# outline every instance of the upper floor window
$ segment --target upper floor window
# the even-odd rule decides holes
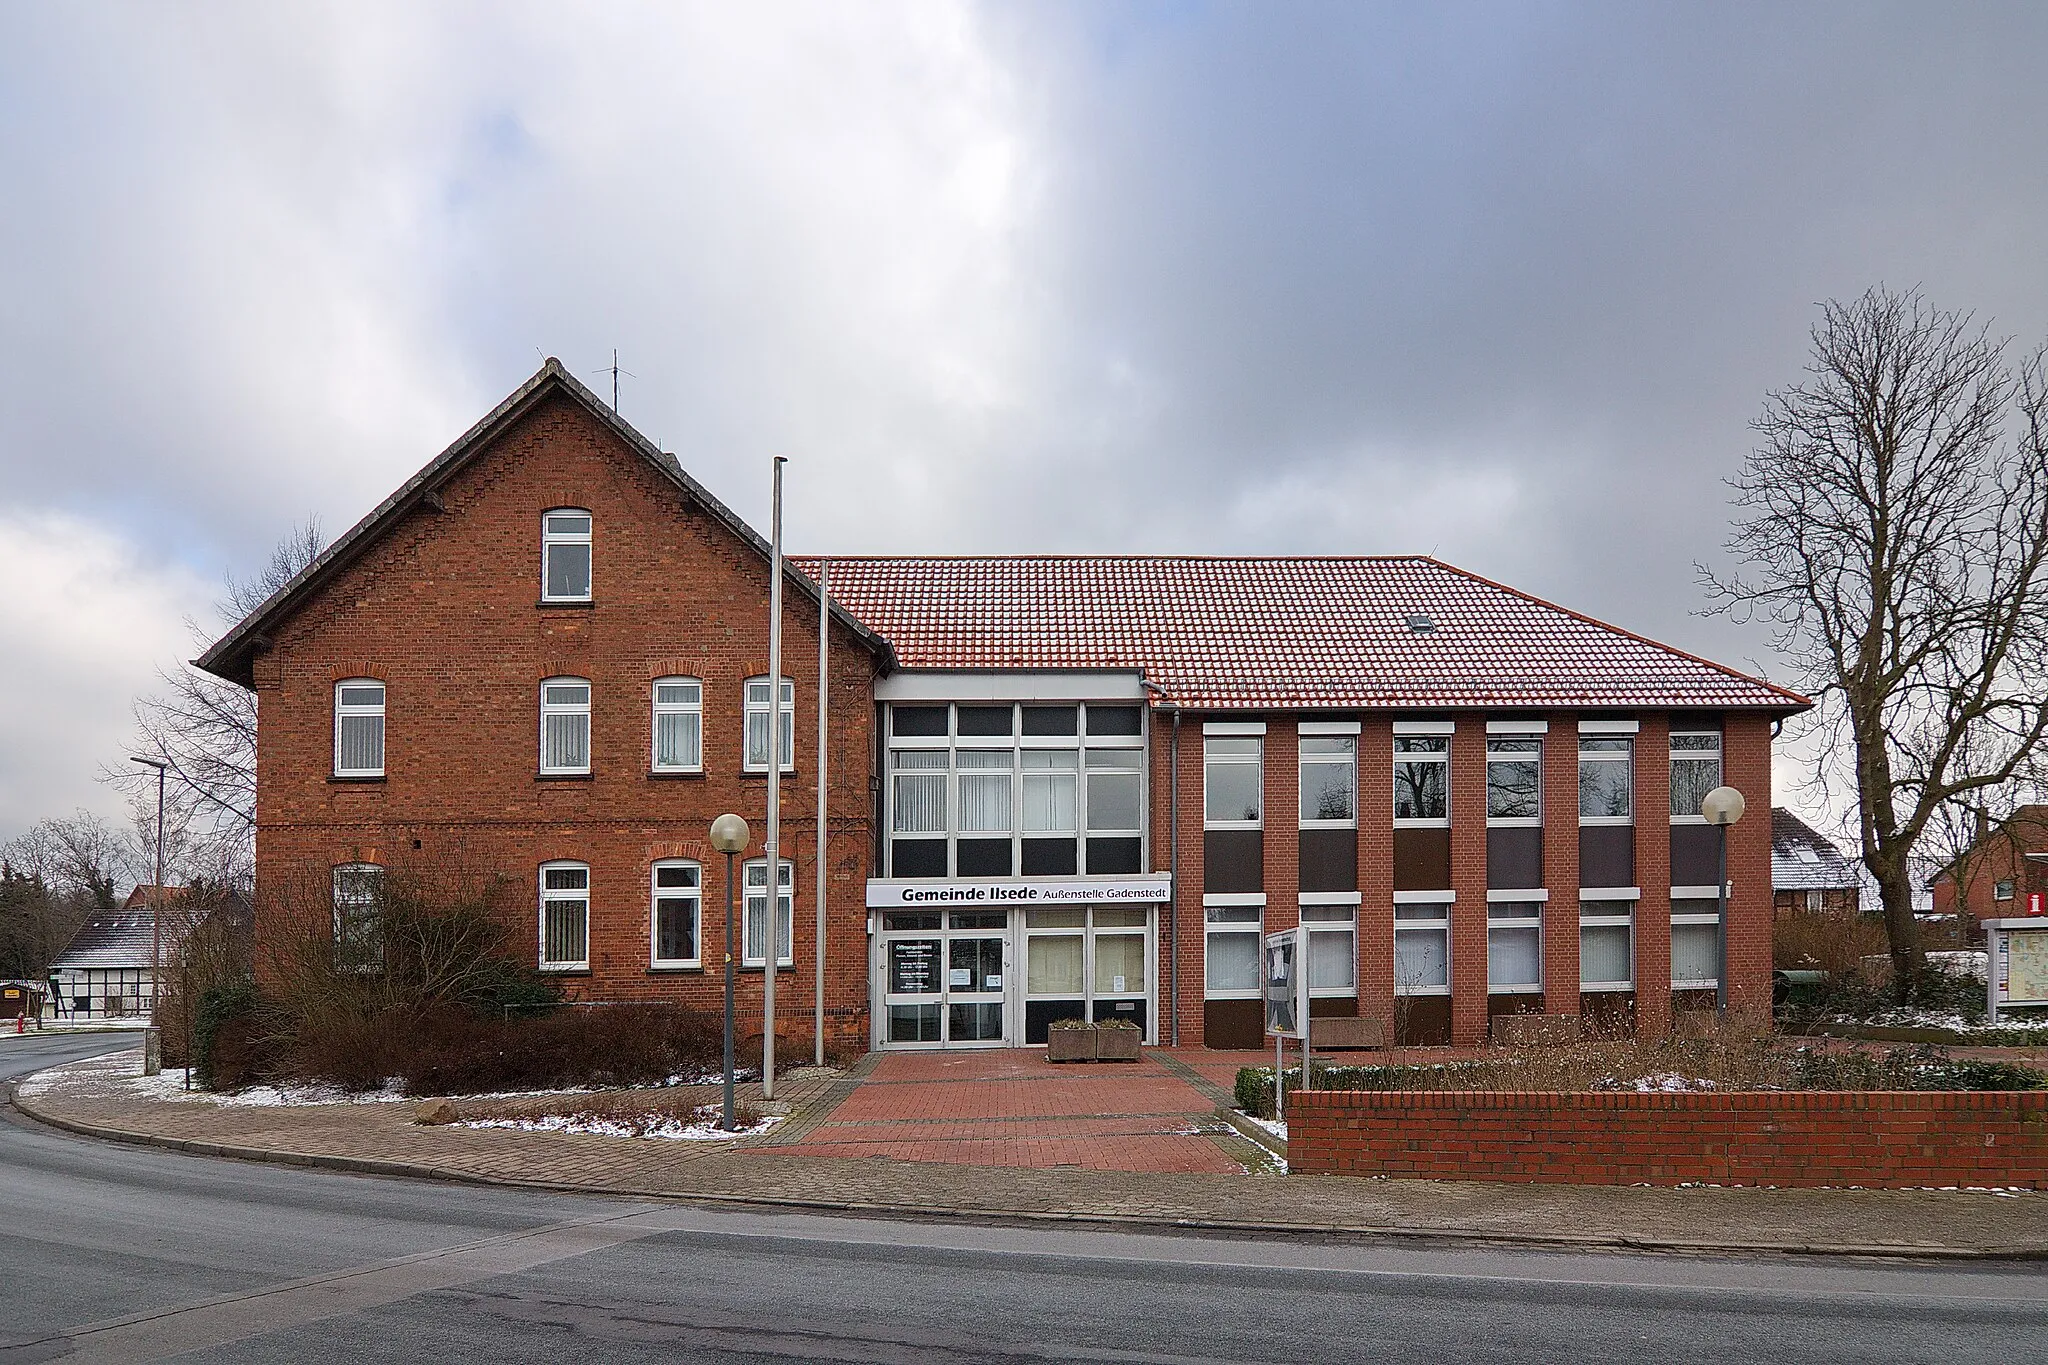
[[[1718,730],[1683,730],[1674,728],[1670,736],[1670,813],[1674,822],[1703,822],[1702,804],[1706,795],[1721,784],[1722,764],[1722,736]]]
[[[1580,819],[1582,824],[1626,824],[1631,822],[1633,811],[1633,738],[1621,735],[1582,734],[1580,738]]]
[[[1448,790],[1450,736],[1446,734],[1397,734],[1394,738],[1394,814],[1395,822],[1421,826],[1449,824]]]
[[[562,677],[545,680],[541,688],[540,770],[544,775],[586,774],[591,771],[591,683],[583,678]]]
[[[586,509],[552,509],[543,515],[543,602],[588,602],[592,595],[592,515]]]
[[[579,970],[588,968],[590,871],[587,865],[579,862],[551,862],[541,866],[539,942],[539,967],[543,970]]]
[[[744,697],[745,770],[751,772],[767,772],[769,767],[771,686],[765,677],[746,681]],[[775,729],[779,736],[779,755],[781,771],[794,771],[794,683],[785,677],[782,681],[780,702]]]
[[[1495,825],[1535,825],[1541,822],[1541,739],[1533,736],[1518,737],[1490,737],[1487,741],[1487,811],[1489,823]]]
[[[352,679],[337,684],[335,689],[334,776],[379,777],[384,775],[386,687],[380,680]]]
[[[1211,734],[1204,737],[1205,777],[1205,825],[1214,828],[1258,828],[1262,822],[1263,794],[1263,735]]]
[[[658,772],[701,772],[702,706],[702,684],[696,679],[672,677],[656,679],[653,684],[652,703],[652,769]]]
[[[1303,827],[1324,826],[1351,826],[1356,824],[1356,737],[1352,735],[1320,735],[1305,732],[1300,737],[1299,766],[1300,823]]]
[[[658,861],[652,866],[651,936],[651,965],[658,967],[692,967],[700,965],[701,868],[697,863],[684,861]]]
[[[342,970],[375,971],[382,967],[384,945],[381,919],[384,867],[368,863],[353,863],[336,866],[331,870],[331,902],[336,966]]]
[[[744,867],[743,966],[765,966],[767,919],[767,864],[765,858],[748,861]],[[779,866],[775,921],[777,965],[783,967],[792,966],[793,886],[793,862],[782,860]]]

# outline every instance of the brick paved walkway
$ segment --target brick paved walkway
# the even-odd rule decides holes
[[[800,1135],[749,1148],[757,1155],[869,1158],[984,1166],[1163,1172],[1242,1172],[1258,1158],[1228,1126],[1215,1118],[1216,1099],[1151,1057],[1136,1063],[1050,1065],[1042,1052],[1021,1050],[881,1054],[873,1058],[860,1084]]]
[[[138,1054],[126,1053],[46,1072],[15,1101],[29,1115],[103,1136],[175,1146],[188,1151],[375,1172],[614,1194],[969,1218],[1074,1220],[1239,1231],[1267,1236],[1354,1235],[1445,1237],[1586,1247],[1857,1251],[1904,1255],[2048,1253],[2048,1196],[1957,1192],[1563,1187],[1220,1173],[994,1167],[943,1162],[828,1158],[757,1140],[689,1142],[415,1125],[412,1105],[397,1103],[262,1108],[143,1098],[114,1077],[135,1075]],[[842,1081],[822,1087],[818,1104],[844,1103],[859,1087]],[[800,1113],[785,1122],[797,1137],[807,1118]]]

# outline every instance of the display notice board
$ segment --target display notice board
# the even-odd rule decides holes
[[[2002,1008],[2048,1005],[2048,919],[2031,917],[1987,921],[1988,999],[1990,1017],[1995,1021]]]

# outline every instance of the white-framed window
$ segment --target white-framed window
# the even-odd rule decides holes
[[[543,602],[589,602],[592,596],[592,514],[585,509],[560,508],[547,511],[542,518]]]
[[[1013,827],[1013,794],[1015,755],[1010,747],[995,749],[965,748],[956,751],[958,811],[958,832],[965,836],[1009,836]]]
[[[1310,994],[1316,996],[1350,996],[1356,994],[1356,933],[1357,907],[1350,905],[1301,905],[1300,920],[1306,935],[1306,967]]]
[[[558,677],[545,680],[541,686],[540,723],[540,772],[550,775],[587,774],[591,771],[591,684],[586,678]]]
[[[540,867],[539,930],[539,969],[545,971],[586,970],[589,966],[590,871],[586,863],[554,860]]]
[[[1449,993],[1449,938],[1451,902],[1443,899],[1417,902],[1397,902],[1394,907],[1395,952],[1394,957],[1395,991],[1398,996],[1441,995]]]
[[[700,864],[684,860],[655,861],[651,869],[651,966],[658,968],[693,967],[701,966],[701,915],[702,873]]]
[[[1804,902],[1806,912],[1810,914],[1821,914],[1825,908],[1824,892],[1820,889],[1809,889],[1805,891]]]
[[[1446,826],[1449,822],[1449,755],[1451,736],[1442,734],[1397,734],[1393,742],[1394,816],[1396,825],[1416,827]]]
[[[1092,836],[1137,836],[1142,822],[1142,750],[1135,748],[1101,748],[1092,745],[1084,751],[1087,833]]]
[[[1501,736],[1487,739],[1487,814],[1489,826],[1540,826],[1542,813],[1541,792],[1541,759],[1543,740],[1536,736]]]
[[[1356,763],[1357,737],[1349,735],[1301,735],[1299,761],[1300,827],[1352,827],[1356,826]]]
[[[340,970],[375,971],[383,966],[384,947],[381,917],[385,868],[376,864],[359,862],[334,866],[331,871],[331,901],[335,963]]]
[[[1580,823],[1586,825],[1624,825],[1633,820],[1633,738],[1625,735],[1581,734],[1579,742]]]
[[[949,783],[949,755],[945,749],[892,750],[892,832],[897,835],[943,837],[947,832],[947,794]]]
[[[1206,735],[1204,741],[1205,785],[1205,825],[1209,828],[1260,828],[1262,824],[1263,794],[1263,736],[1254,735]]]
[[[652,733],[651,766],[655,772],[702,772],[702,683],[695,678],[667,677],[655,679],[652,685]]]
[[[1072,748],[1027,748],[1020,751],[1022,798],[1022,828],[1024,836],[1071,837],[1077,834],[1078,753]]]
[[[2009,902],[2015,899],[2016,886],[2014,880],[2010,879],[1995,880],[1994,887],[1994,900],[2000,902]]]
[[[1579,908],[1581,989],[1589,991],[1634,989],[1634,941],[1633,936],[1635,901],[1619,899],[1590,899],[1582,895]]]
[[[1213,905],[1205,907],[1205,993],[1208,998],[1257,998],[1262,994],[1261,967],[1262,924],[1263,908],[1258,905]]]
[[[1722,783],[1722,736],[1718,729],[1674,729],[1670,735],[1670,810],[1672,823],[1703,823],[1702,803],[1706,795]]]
[[[770,704],[771,688],[768,680],[763,677],[746,680],[744,692],[745,771],[767,773],[769,766]],[[778,720],[780,765],[783,772],[794,771],[794,682],[786,677],[782,680]]]
[[[767,866],[765,858],[746,862],[744,869],[743,966],[765,966],[767,910]],[[793,882],[793,863],[782,859],[779,870],[776,921],[777,961],[779,967],[792,966]]]
[[[336,684],[334,696],[334,775],[340,777],[382,777],[385,771],[386,686],[382,681],[371,679],[349,679]]]
[[[1488,907],[1488,988],[1491,993],[1529,993],[1541,991],[1543,986],[1542,939],[1543,901],[1533,900],[1490,900]]]
[[[1671,963],[1673,989],[1696,989],[1717,987],[1721,976],[1719,902],[1710,887],[1707,894],[1683,894],[1675,888],[1672,896]]]

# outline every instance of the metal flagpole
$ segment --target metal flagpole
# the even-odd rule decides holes
[[[819,578],[819,653],[817,707],[817,776],[815,874],[814,1064],[821,1067],[825,1064],[825,1011],[828,778],[829,649],[829,560],[821,560]]]
[[[779,853],[782,693],[781,646],[782,620],[782,482],[785,457],[777,456],[773,461],[771,516],[771,571],[768,674],[770,691],[766,848],[766,914],[764,960],[763,1099],[772,1101],[774,1080],[776,987],[779,959],[780,860]]]

